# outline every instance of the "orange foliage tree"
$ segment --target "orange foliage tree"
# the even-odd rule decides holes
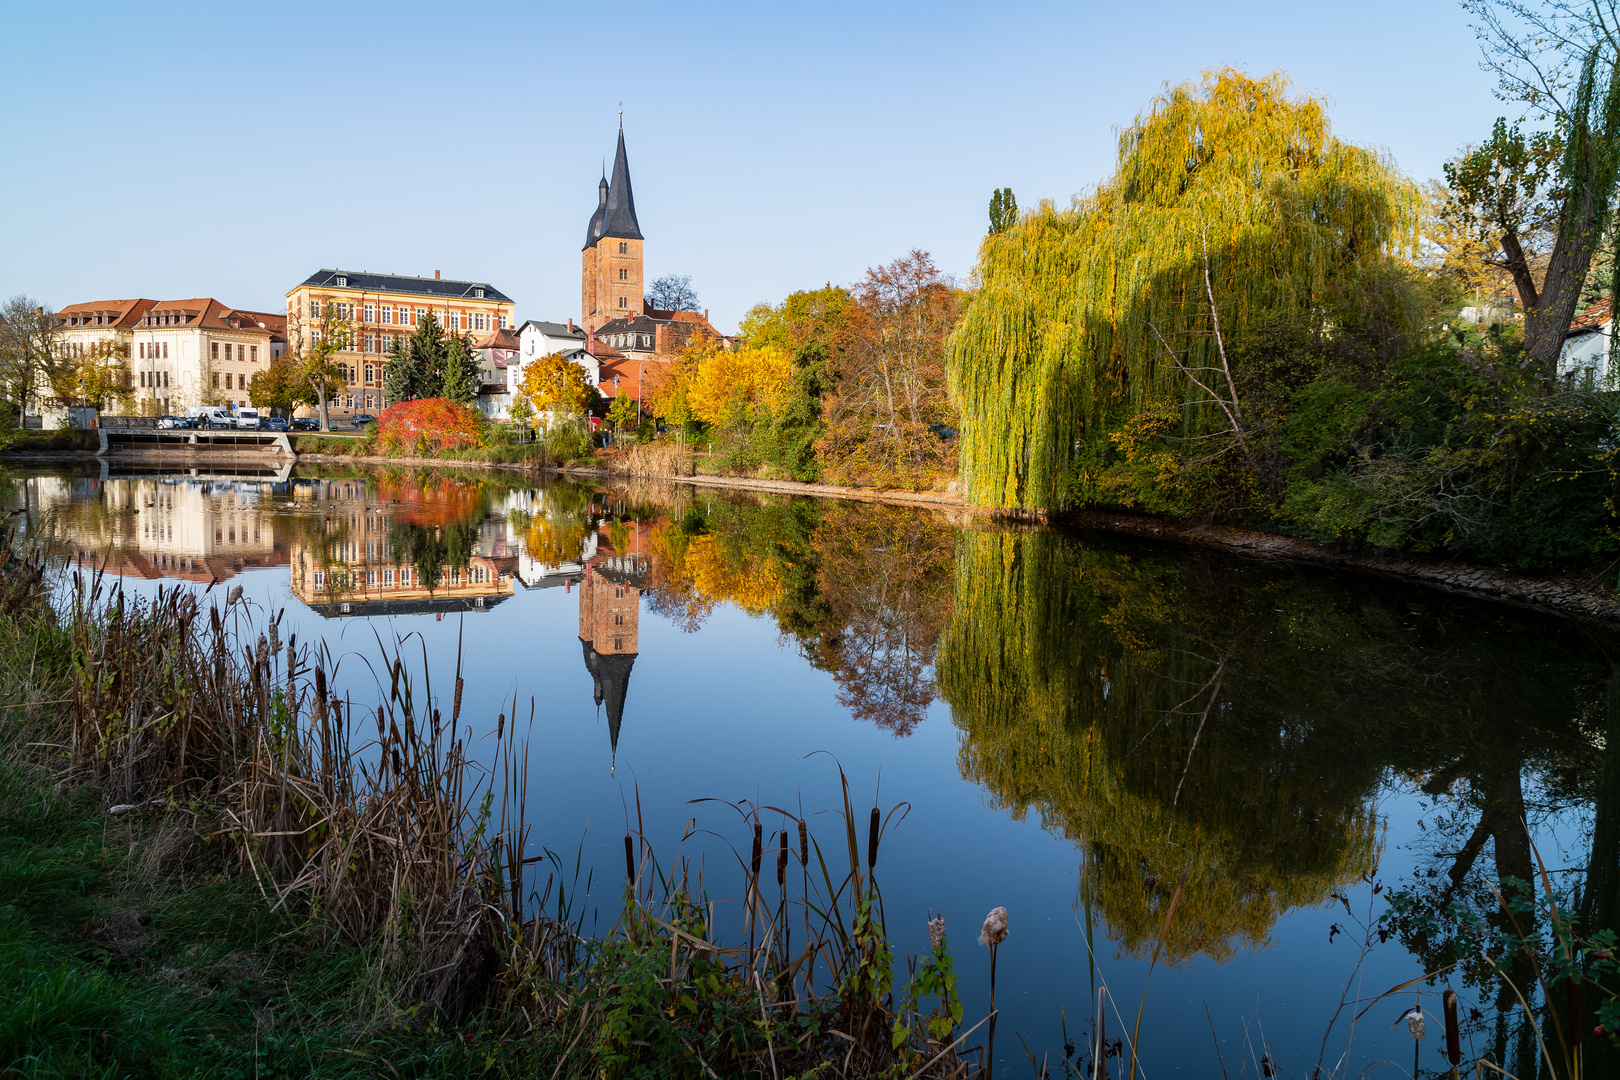
[[[954,429],[957,415],[945,389],[944,342],[957,316],[962,293],[936,269],[928,252],[916,251],[885,266],[870,269],[853,290],[855,305],[846,313],[847,324],[841,348],[829,357],[832,390],[823,400],[825,429],[815,448],[828,476],[895,485],[915,485],[934,473],[954,471],[954,445],[934,431],[935,425]]]
[[[377,421],[377,444],[390,454],[428,452],[475,447],[482,443],[486,423],[478,412],[469,407],[454,403],[442,398],[424,398],[399,403],[389,407],[380,414]]]

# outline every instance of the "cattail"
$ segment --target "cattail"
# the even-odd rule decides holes
[[[498,714],[497,735],[497,741],[499,742],[503,736],[504,726],[506,719],[504,712]]]
[[[398,686],[400,677],[402,673],[402,661],[396,656],[392,671],[390,695],[391,699],[397,699],[398,695]]]
[[[627,881],[633,884],[635,880],[634,851],[632,837],[627,833],[624,837],[624,843],[627,877]]]
[[[234,605],[240,600],[243,591],[241,585],[237,585],[231,589],[227,596],[227,607]]]
[[[400,753],[397,746],[392,748],[393,765],[396,776],[402,776],[403,771]]]
[[[1448,988],[1443,995],[1443,1008],[1447,1058],[1454,1068],[1459,1064],[1462,1056],[1460,1041],[1460,1026],[1458,1016],[1458,996],[1453,989]]]
[[[929,920],[927,925],[931,947],[936,951],[941,948],[945,940],[945,921],[942,915]]]
[[[788,845],[789,841],[787,830],[782,830],[780,834],[780,842],[777,863],[777,878],[779,887],[785,888],[785,878],[789,855]]]
[[[994,947],[1003,942],[1008,936],[1008,913],[1006,908],[998,906],[990,911],[986,916],[979,939],[981,945]]]
[[[800,849],[801,865],[807,868],[808,864],[809,851],[807,825],[801,819],[798,823],[798,830]]]
[[[455,685],[452,715],[452,724],[453,726],[459,722],[459,716],[463,694],[464,680],[458,675]]]
[[[1566,981],[1566,1000],[1567,1028],[1572,1046],[1578,1046],[1582,1039],[1583,1030],[1581,1021],[1582,1009],[1582,999],[1580,983],[1576,977],[1572,976]]]
[[[869,824],[869,834],[867,852],[867,863],[869,874],[874,869],[878,850],[880,827],[880,814],[878,808],[874,807],[871,812]]]
[[[756,820],[753,827],[753,836],[751,862],[752,877],[757,881],[761,866],[762,856],[762,825]]]
[[[325,702],[327,696],[326,691],[326,680],[323,668],[317,664],[314,674],[317,700]]]

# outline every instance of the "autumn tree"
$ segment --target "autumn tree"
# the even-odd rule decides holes
[[[1583,67],[1565,134],[1524,131],[1499,117],[1489,140],[1457,162],[1444,166],[1449,192],[1447,219],[1482,246],[1485,264],[1510,274],[1525,316],[1524,353],[1550,383],[1607,222],[1620,172],[1620,68],[1611,68],[1600,86],[1597,50]]]
[[[129,365],[129,345],[111,340],[101,340],[85,347],[83,352],[63,357],[49,367],[46,373],[51,391],[60,404],[90,406],[99,410],[127,405],[136,395]]]
[[[563,418],[583,414],[591,398],[593,390],[585,369],[558,351],[529,361],[524,366],[513,398],[538,417],[542,417],[547,428]]]
[[[640,410],[633,396],[629,394],[622,393],[613,398],[605,418],[619,430],[639,428]]]
[[[1398,285],[1403,263],[1418,247],[1421,203],[1418,190],[1383,153],[1334,138],[1322,101],[1296,94],[1282,74],[1259,79],[1225,68],[1162,93],[1120,133],[1116,172],[1066,210],[1044,203],[980,245],[977,286],[950,340],[951,393],[961,412],[961,473],[967,499],[980,505],[1059,510],[1100,499],[1105,472],[1127,455],[1121,439],[1146,450],[1128,463],[1143,476],[1226,469],[1241,476],[1229,485],[1242,490],[1260,469],[1238,384],[1284,395],[1303,374],[1285,369],[1247,370],[1227,339],[1272,328],[1277,340],[1376,310],[1391,333],[1421,329],[1424,312]]]
[[[932,471],[947,467],[951,459],[948,444],[936,433],[939,427],[954,427],[956,414],[947,392],[944,344],[957,315],[961,292],[938,271],[928,253],[916,251],[885,266],[874,268],[852,289],[855,307],[845,349],[829,359],[832,388],[824,402],[825,432],[816,445],[825,467],[834,473],[886,483],[913,484]]]
[[[249,401],[257,408],[282,412],[288,412],[300,405],[315,405],[317,400],[315,389],[303,375],[299,359],[288,353],[284,353],[271,361],[267,368],[255,374],[250,386]]]
[[[59,342],[58,321],[50,307],[24,295],[12,296],[0,312],[0,393],[10,404],[19,425],[31,405],[37,407],[39,397],[52,382],[53,368],[68,362]]]
[[[289,353],[293,355],[298,378],[308,386],[320,416],[321,431],[330,431],[328,401],[349,382],[349,368],[334,359],[335,355],[349,346],[354,337],[354,328],[346,308],[328,298],[318,298],[311,301],[311,311],[308,320],[294,318],[289,341]]]

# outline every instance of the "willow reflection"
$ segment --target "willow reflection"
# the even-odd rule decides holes
[[[1187,878],[1165,948],[1173,961],[1201,953],[1225,961],[1241,946],[1262,944],[1279,915],[1294,906],[1322,903],[1341,885],[1370,870],[1380,854],[1377,818],[1372,802],[1383,764],[1343,704],[1351,673],[1323,656],[1325,630],[1347,613],[1314,610],[1289,593],[1190,561],[1154,558],[1039,533],[968,533],[958,543],[955,604],[938,663],[940,688],[963,732],[960,769],[1018,817],[1034,809],[1050,827],[1083,845],[1106,926],[1127,952],[1141,953],[1159,933],[1170,898],[1184,871]]]

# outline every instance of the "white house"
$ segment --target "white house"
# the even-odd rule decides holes
[[[1620,389],[1620,364],[1611,372],[1610,361],[1610,344],[1612,332],[1612,318],[1609,299],[1602,299],[1576,316],[1563,346],[1558,365],[1559,376],[1576,384],[1598,389]]]
[[[587,336],[583,327],[577,327],[570,318],[565,324],[534,320],[526,321],[519,329],[520,350],[516,366],[509,369],[511,379],[514,385],[521,380],[522,370],[530,361],[554,353],[561,353],[584,368],[592,386],[598,386],[600,373],[596,359],[585,351]]]

